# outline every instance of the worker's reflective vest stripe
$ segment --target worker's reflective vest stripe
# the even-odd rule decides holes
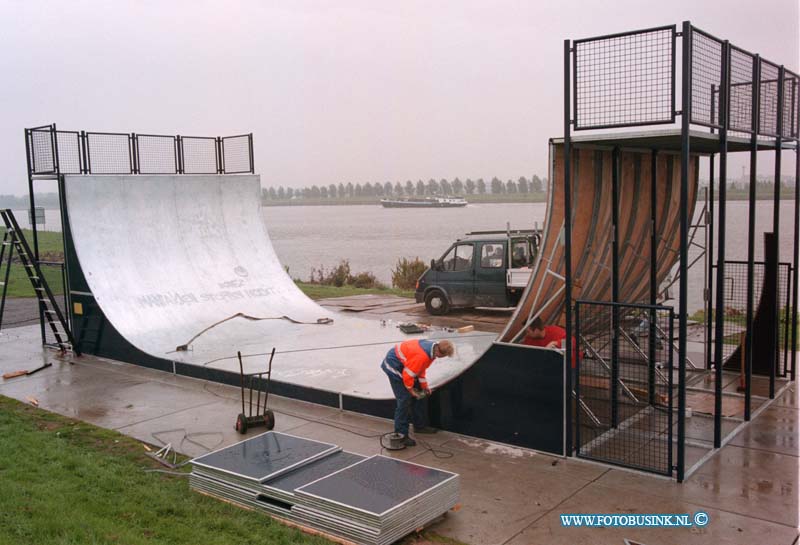
[[[433,351],[436,343],[427,339],[406,341],[399,343],[387,353],[386,358],[382,361],[382,366],[386,372],[401,378],[406,388],[410,389],[414,387],[415,379],[419,381],[421,388],[427,388],[428,384],[426,376],[426,371],[433,361]]]

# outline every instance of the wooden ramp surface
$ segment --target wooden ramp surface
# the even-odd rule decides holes
[[[613,236],[611,190],[612,184],[612,150],[575,147],[572,156],[573,188],[572,243],[573,298],[608,302],[611,298],[612,240]],[[650,216],[652,156],[650,151],[621,150],[620,155],[619,204],[619,257],[620,301],[642,302],[648,299],[649,290],[651,220]],[[547,323],[563,324],[565,259],[563,242],[564,212],[564,161],[562,144],[551,144],[551,171],[554,182],[549,186],[547,218],[539,258],[530,282],[514,315],[501,336],[502,341],[514,342],[531,318],[538,315]],[[679,258],[680,184],[680,155],[660,152],[655,159],[657,205],[655,227],[656,234],[657,282],[663,282]],[[697,196],[697,155],[690,161],[689,218],[693,213]]]

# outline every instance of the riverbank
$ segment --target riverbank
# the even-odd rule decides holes
[[[380,205],[380,197],[354,197],[352,198],[306,198],[275,200],[262,200],[262,207],[303,206],[341,206],[364,205],[375,206]],[[545,203],[548,195],[542,191],[541,193],[515,194],[458,195],[463,197],[471,204],[506,204]],[[726,201],[749,201],[749,193],[745,190],[735,190],[728,188],[726,197]],[[794,200],[794,188],[784,188],[781,195],[781,200]],[[768,192],[761,192],[756,196],[756,201],[766,201],[773,200],[774,196]],[[697,205],[701,205],[703,201],[699,201]],[[714,201],[718,201],[716,195]]]
[[[414,294],[413,290],[404,290],[396,288],[360,288],[346,285],[341,287],[301,281],[295,279],[296,285],[308,296],[312,299],[318,299],[370,294],[391,295],[413,298]],[[8,285],[6,294],[8,298],[33,298],[35,294],[22,265],[16,256],[10,270]],[[63,262],[63,238],[61,232],[38,232],[41,261]],[[62,295],[64,291],[61,266],[43,266],[42,271],[51,289],[55,295]],[[23,230],[25,238],[32,244],[32,232],[28,230]],[[5,274],[5,265],[0,271]]]
[[[265,207],[278,206],[334,206],[357,205],[380,205],[381,197],[370,196],[370,197],[327,198],[304,198],[277,200],[263,199],[261,205]],[[489,203],[493,204],[504,203],[540,203],[546,201],[546,193],[540,191],[539,193],[509,194],[457,195],[463,197],[471,204]]]
[[[262,199],[262,206],[267,207],[290,206],[337,206],[360,205],[379,205],[381,197],[371,196],[369,197],[321,198],[269,199]],[[483,203],[499,204],[528,203],[542,203],[547,201],[547,192],[537,192],[538,193],[496,194],[483,194],[461,195],[470,203],[476,204]],[[727,192],[727,201],[745,201],[749,199],[748,190],[728,187]],[[10,208],[16,211],[22,211],[27,210],[27,204],[18,204],[14,201],[0,202],[0,208]],[[784,187],[781,194],[781,200],[794,200],[794,187]],[[773,196],[772,191],[762,191],[757,194],[757,201],[772,200]],[[58,209],[58,207],[51,204],[45,204],[44,208],[49,211]],[[715,201],[718,200],[715,194]],[[703,186],[701,190],[707,187]]]

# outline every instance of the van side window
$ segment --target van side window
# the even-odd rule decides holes
[[[458,244],[453,248],[442,258],[443,266],[443,270],[449,272],[455,272],[469,270],[472,268],[473,249],[473,244]]]
[[[486,268],[502,268],[504,265],[504,245],[501,243],[486,243],[482,245],[481,254],[481,267]]]
[[[532,263],[529,241],[528,243],[527,239],[518,240],[513,241],[512,248],[512,268],[519,268],[527,266]]]

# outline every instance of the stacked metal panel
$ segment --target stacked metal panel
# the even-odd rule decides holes
[[[364,459],[363,456],[343,451],[339,451],[300,467],[284,475],[270,479],[263,483],[250,483],[209,474],[203,468],[195,467],[190,477],[190,486],[194,489],[249,509],[258,510],[296,522],[301,523],[295,516],[292,509],[295,503],[294,489]]]
[[[459,492],[459,476],[453,473],[383,456],[376,455],[295,490],[297,502],[293,510],[297,517],[309,524],[359,543],[380,545],[392,543],[443,514],[457,503]]]
[[[193,489],[243,507],[257,510],[358,543],[381,545],[391,543],[440,516],[456,504],[459,490],[459,477],[455,474],[383,456],[366,457],[343,451],[335,445],[300,438],[277,432],[269,432],[208,454],[194,460],[190,483]]]

